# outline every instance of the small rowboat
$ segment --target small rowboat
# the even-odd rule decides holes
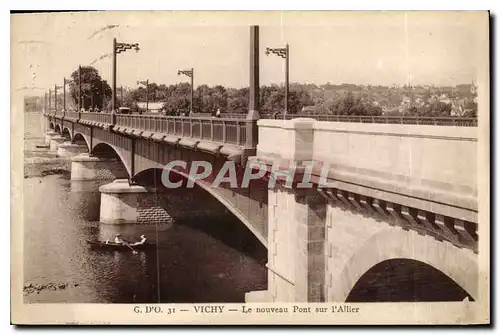
[[[94,249],[108,250],[127,251],[133,251],[130,249],[137,250],[155,249],[155,244],[150,243],[146,243],[139,245],[135,245],[130,244],[131,248],[129,247],[126,245],[121,244],[112,242],[111,241],[107,243],[99,241],[93,241],[87,240],[87,242],[93,250]]]

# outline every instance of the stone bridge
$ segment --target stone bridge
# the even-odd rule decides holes
[[[58,151],[76,147],[75,154],[82,152],[82,146],[89,153],[72,157],[71,179],[76,180],[103,179],[128,179],[135,187],[136,192],[147,192],[137,186],[153,187],[148,191],[153,194],[163,189],[161,178],[163,169],[168,162],[179,160],[188,162],[185,171],[172,170],[173,173],[186,180],[190,178],[188,172],[193,161],[209,161],[213,168],[211,176],[202,180],[193,180],[196,186],[211,195],[225,208],[217,212],[229,211],[243,222],[265,246],[267,242],[267,185],[265,180],[252,180],[247,188],[233,189],[223,183],[218,189],[209,186],[226,161],[233,161],[238,168],[255,152],[256,142],[257,120],[242,120],[211,118],[190,118],[174,117],[168,118],[153,116],[66,112],[57,112],[47,117],[48,128],[53,131],[51,142],[71,141],[72,144],[59,144]],[[126,212],[121,215],[112,212],[105,218],[101,212],[101,221],[116,222],[136,222],[133,215],[126,218]],[[120,183],[120,191],[130,197],[131,189]],[[177,189],[168,193],[180,193]],[[193,201],[191,208],[197,208]],[[102,207],[111,208],[107,205]]]
[[[440,289],[450,291],[445,300],[477,299],[479,270],[477,261],[478,239],[477,168],[477,127],[385,124],[361,124],[319,121],[303,118],[288,120],[238,119],[62,112],[46,113],[47,127],[54,131],[47,135],[55,147],[83,147],[89,152],[72,157],[72,179],[94,179],[99,177],[94,171],[102,169],[105,177],[123,179],[102,187],[101,221],[105,223],[138,222],[161,222],[194,212],[198,215],[236,215],[268,250],[268,290],[247,293],[247,301],[371,301],[363,295],[391,274],[401,262],[434,270],[435,278],[445,278],[449,283]],[[171,170],[185,182],[191,178],[186,172],[193,161],[202,160],[212,162],[214,174],[200,180],[192,180],[197,187],[191,191],[184,189],[161,189],[161,171],[166,164],[175,160],[188,162],[187,170]],[[267,170],[261,178],[252,180],[248,188],[226,184],[212,188],[211,183],[226,161],[233,162],[240,178],[247,163]],[[420,292],[433,284],[440,285],[436,283],[411,284],[412,294],[408,299],[434,300],[433,296]],[[407,272],[399,282],[418,280],[419,272]],[[301,184],[309,172],[312,187],[302,188]],[[268,187],[270,176],[276,176],[276,185]],[[372,299],[377,301],[394,299],[389,295]],[[182,201],[173,199],[175,194],[181,194]],[[69,140],[74,144],[60,144]]]
[[[235,215],[268,250],[268,290],[248,292],[246,301],[315,302],[475,300],[479,297],[478,279],[483,270],[479,268],[477,257],[479,233],[485,228],[478,225],[478,129],[476,120],[456,119],[428,119],[377,117],[329,117],[321,121],[307,118],[259,119],[259,29],[253,25],[250,29],[249,112],[244,118],[171,117],[54,111],[45,112],[48,144],[62,156],[72,156],[71,179],[112,179],[112,183],[101,186],[101,204],[100,219],[101,223],[154,223],[229,215]],[[194,182],[195,188],[166,188],[162,186],[162,167],[176,160],[188,163],[182,168],[169,170],[184,186]],[[197,160],[212,162],[213,172],[200,180],[187,173]],[[213,188],[215,175],[232,165],[239,181],[233,186],[229,181]],[[248,165],[264,172],[243,188],[241,181]]]

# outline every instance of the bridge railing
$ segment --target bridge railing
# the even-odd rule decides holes
[[[279,114],[275,115],[269,114],[262,114],[261,117],[269,119],[272,118],[282,119],[284,118],[288,120],[296,118],[312,118],[319,121],[342,122],[369,123],[398,124],[430,125],[449,126],[470,126],[474,127],[477,126],[477,118],[471,117],[431,117],[409,116],[370,116],[348,115],[315,114],[310,114],[301,113],[297,114],[285,114],[287,115]]]
[[[242,120],[246,119],[247,113],[221,113],[220,117],[226,119],[238,119]],[[194,113],[190,116],[195,117],[203,117],[207,118],[214,117],[209,113]]]
[[[97,122],[107,124],[113,124],[113,114],[109,113],[103,113],[83,112],[85,113],[80,113],[80,120],[83,120]]]
[[[64,116],[66,117],[64,118],[79,119],[80,117],[79,115],[80,113],[73,111],[66,111]]]
[[[213,118],[209,117],[184,117],[147,115],[121,114],[116,114],[116,126],[174,135],[185,137],[201,139],[237,145],[244,145],[247,139],[246,130],[249,122],[256,122],[239,119]]]

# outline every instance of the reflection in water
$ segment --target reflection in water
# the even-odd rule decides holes
[[[205,222],[198,224],[156,225],[105,225],[99,223],[100,195],[97,188],[107,181],[91,182],[71,181],[63,177],[54,175],[43,177],[24,178],[24,271],[25,283],[41,284],[56,283],[78,284],[56,291],[43,290],[38,293],[25,295],[25,302],[77,302],[102,303],[189,302],[243,302],[245,293],[249,291],[267,289],[266,250],[237,218],[223,222]],[[134,255],[131,251],[105,251],[91,250],[85,241],[112,239],[118,231],[124,239],[136,241],[142,233],[157,246],[156,250],[141,251]],[[32,119],[27,115],[27,132],[38,132],[38,118]],[[31,136],[29,141],[40,141],[43,137]],[[24,148],[29,151],[34,143],[28,143]]]

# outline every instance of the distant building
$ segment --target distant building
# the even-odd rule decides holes
[[[301,111],[301,113],[308,114],[313,114],[317,112],[318,110],[319,109],[315,106],[304,106]]]
[[[151,113],[158,113],[162,111],[163,106],[164,102],[149,102],[148,105],[148,111]],[[145,110],[146,108],[146,102],[138,102],[137,104],[140,109]]]
[[[451,99],[445,94],[443,94],[439,97],[439,101],[443,103],[449,104],[451,103]]]

